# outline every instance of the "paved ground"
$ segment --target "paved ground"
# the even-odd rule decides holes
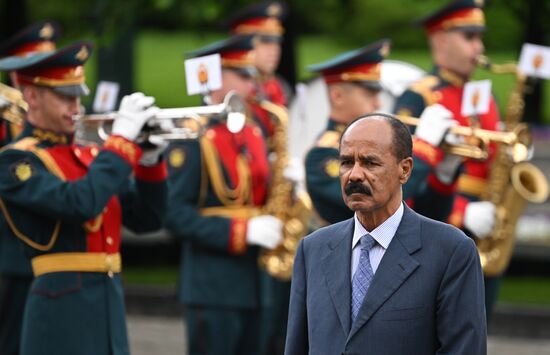
[[[177,318],[148,317],[142,316],[129,316],[128,321],[129,333],[132,355],[182,355],[186,354],[186,346],[183,339],[184,329],[183,322]],[[550,355],[550,339],[541,340],[495,337],[489,337],[488,355]]]

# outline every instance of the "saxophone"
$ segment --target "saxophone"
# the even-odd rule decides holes
[[[496,154],[490,170],[485,192],[481,195],[481,199],[492,202],[496,207],[495,224],[489,238],[475,240],[485,276],[495,276],[501,274],[509,264],[512,254],[516,239],[516,224],[526,206],[527,202],[536,203],[542,203],[547,199],[549,192],[548,182],[543,173],[535,166],[525,161],[526,154],[522,152],[510,151],[509,146],[502,144],[498,144]],[[511,132],[521,125],[524,108],[524,94],[527,87],[527,78],[519,73],[515,64],[507,64],[498,66],[492,65],[485,59],[484,67],[496,73],[512,73],[517,75],[517,82],[507,102],[504,124],[504,131]]]
[[[304,192],[298,196],[294,197],[294,183],[285,178],[283,172],[288,163],[287,135],[288,119],[288,112],[285,108],[265,100],[260,100],[259,105],[271,115],[276,121],[275,129],[271,141],[272,152],[275,156],[271,164],[271,182],[266,203],[262,212],[277,217],[284,222],[282,243],[275,250],[263,250],[259,257],[259,264],[268,274],[282,281],[288,281],[291,277],[295,254],[299,242],[306,234],[309,220],[311,216],[312,204],[308,194]]]

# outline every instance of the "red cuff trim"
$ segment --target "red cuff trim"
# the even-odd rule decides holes
[[[458,228],[463,228],[464,220],[464,216],[466,207],[469,202],[468,199],[461,196],[456,196],[455,199],[452,212],[447,221]]]
[[[416,157],[422,160],[432,167],[434,167],[438,165],[444,157],[444,153],[442,149],[438,147],[435,147],[428,143],[422,140],[417,138],[413,138],[413,152]]]
[[[104,142],[103,149],[111,151],[117,154],[127,161],[131,166],[136,166],[142,154],[141,148],[136,144],[120,136],[111,136]]]
[[[246,237],[247,227],[247,221],[243,219],[232,219],[230,227],[229,250],[230,254],[240,255],[244,254],[247,249]]]
[[[166,162],[163,159],[159,164],[152,166],[146,166],[138,165],[135,169],[134,174],[137,179],[142,181],[149,182],[162,182],[167,178],[168,174]]]
[[[430,174],[428,177],[428,183],[434,190],[443,195],[449,196],[454,194],[456,191],[457,187],[457,183],[455,182],[449,185],[445,184],[439,180],[435,174]]]

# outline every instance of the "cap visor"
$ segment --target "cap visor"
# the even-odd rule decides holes
[[[485,32],[486,28],[485,26],[477,25],[471,25],[469,26],[460,26],[449,29],[449,31],[469,32],[470,33],[481,33]]]
[[[379,81],[354,81],[353,83],[371,90],[379,91],[383,89],[383,88]]]
[[[71,85],[55,87],[52,87],[52,90],[63,95],[73,97],[85,96],[89,94],[90,92],[89,88],[83,83],[84,84]]]
[[[260,34],[256,37],[258,37],[259,41],[266,43],[281,43],[282,41],[282,36],[280,35],[272,35],[264,34]]]
[[[249,67],[225,67],[225,69],[233,70],[241,75],[248,77],[253,78],[256,76],[257,76],[257,71],[255,67],[251,66]]]

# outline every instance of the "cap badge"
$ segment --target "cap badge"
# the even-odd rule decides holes
[[[390,50],[390,46],[387,42],[382,45],[382,46],[379,53],[380,53],[380,55],[385,57],[389,54]]]
[[[82,62],[83,62],[88,58],[89,54],[88,49],[87,50],[86,46],[82,46],[75,56],[75,58]]]
[[[39,37],[45,39],[49,39],[53,37],[54,30],[53,26],[49,23],[47,23],[40,29],[39,33]]]
[[[280,15],[282,11],[281,5],[278,3],[273,3],[267,8],[267,12],[268,16],[272,17],[276,17]]]

